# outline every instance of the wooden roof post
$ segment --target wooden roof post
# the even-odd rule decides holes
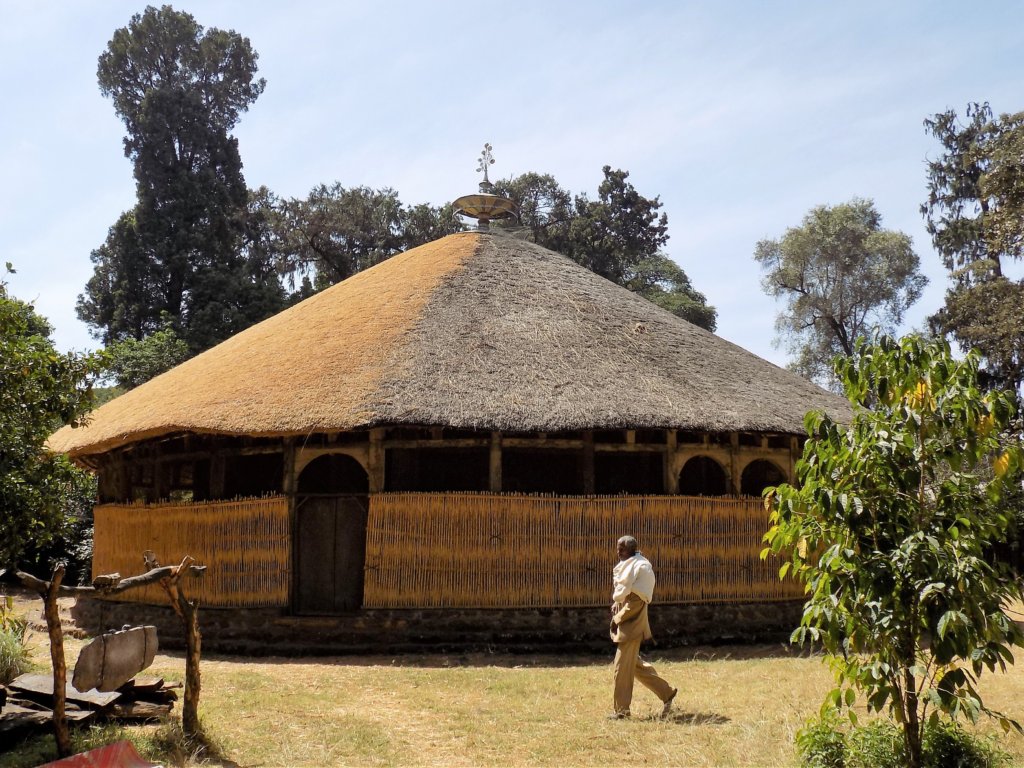
[[[739,432],[732,432],[730,435],[730,475],[731,491],[732,495],[736,496],[740,495],[741,485],[741,478],[739,474]]]
[[[592,496],[595,492],[595,458],[594,433],[591,429],[583,432],[583,494]]]
[[[370,494],[384,492],[385,484],[385,457],[383,441],[384,437],[384,428],[372,428],[369,433],[369,446],[367,468]]]
[[[502,490],[502,434],[498,431],[492,431],[490,442],[489,471],[489,490],[493,493],[500,493]]]
[[[679,493],[678,474],[675,470],[675,457],[677,449],[677,432],[674,428],[666,431],[666,447],[663,456],[664,492],[670,495],[676,495]]]

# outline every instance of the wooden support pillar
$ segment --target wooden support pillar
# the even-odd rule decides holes
[[[369,434],[369,446],[367,468],[370,494],[384,492],[385,484],[384,428],[372,428]]]
[[[225,457],[220,453],[215,451],[211,456],[210,461],[210,488],[209,490],[211,499],[223,499],[226,485],[226,464]]]
[[[583,493],[586,495],[594,495],[596,484],[595,475],[595,460],[594,431],[588,430],[583,433],[583,468],[582,477]]]
[[[741,487],[741,479],[739,475],[739,432],[732,432],[730,435],[730,473],[731,493],[734,495],[739,495]]]
[[[169,484],[167,474],[170,467],[159,457],[154,460],[154,472],[153,485],[155,497],[154,500],[157,501],[168,498],[169,492]]]
[[[296,460],[296,447],[293,438],[285,438],[283,448],[283,466],[282,489],[283,493],[287,496],[294,496],[297,489]]]
[[[678,494],[678,473],[675,472],[675,457],[678,445],[677,430],[671,429],[666,431],[666,447],[663,455],[664,493],[674,495]]]
[[[502,490],[502,436],[500,431],[492,431],[490,441],[489,468],[489,490],[493,493],[500,493]]]
[[[790,451],[788,471],[788,482],[791,483],[795,482],[795,466],[796,462],[800,457],[802,452],[800,446],[799,438],[793,435],[790,439]]]

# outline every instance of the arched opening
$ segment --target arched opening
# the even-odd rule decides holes
[[[787,481],[785,473],[776,465],[770,461],[762,459],[758,459],[747,465],[743,471],[741,478],[741,494],[749,496],[760,496],[766,487],[774,486]]]
[[[331,614],[356,610],[362,606],[368,507],[368,476],[358,461],[347,455],[332,454],[318,457],[304,469],[298,478],[296,503],[297,529],[295,558],[296,564],[296,611],[307,614]]]
[[[678,485],[680,494],[695,496],[723,496],[728,494],[729,490],[728,478],[724,469],[717,461],[707,456],[697,456],[687,461],[680,472]]]
[[[344,454],[332,454],[319,457],[304,468],[298,479],[298,494],[319,494],[323,493],[342,494],[368,494],[368,476],[360,463],[352,457]]]

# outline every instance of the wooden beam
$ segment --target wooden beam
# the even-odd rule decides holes
[[[603,444],[599,443],[595,445],[595,451],[605,453],[611,452],[630,453],[660,453],[664,452],[666,447],[664,444],[652,443],[616,444]]]
[[[738,474],[739,470],[739,433],[733,431],[730,435],[730,473],[731,493],[734,495],[739,495],[741,486],[741,479]]]
[[[492,431],[490,441],[489,470],[489,490],[493,493],[500,493],[502,490],[502,434],[497,431]]]
[[[385,485],[385,455],[383,438],[385,429],[381,428],[372,428],[370,432],[370,437],[367,467],[370,493],[379,493],[384,491]]]
[[[582,477],[583,493],[592,496],[595,492],[596,483],[594,453],[595,452],[594,435],[593,431],[587,431],[584,433],[583,446],[583,470]]]
[[[678,474],[675,470],[675,457],[678,445],[677,431],[673,429],[666,430],[666,438],[665,451],[663,459],[664,493],[672,495],[678,495]]]

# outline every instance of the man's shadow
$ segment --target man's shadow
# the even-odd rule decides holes
[[[711,725],[723,725],[730,722],[729,718],[716,713],[694,713],[683,711],[672,711],[668,716],[664,717],[657,715],[646,718],[655,721],[662,721],[675,724],[692,726]]]

